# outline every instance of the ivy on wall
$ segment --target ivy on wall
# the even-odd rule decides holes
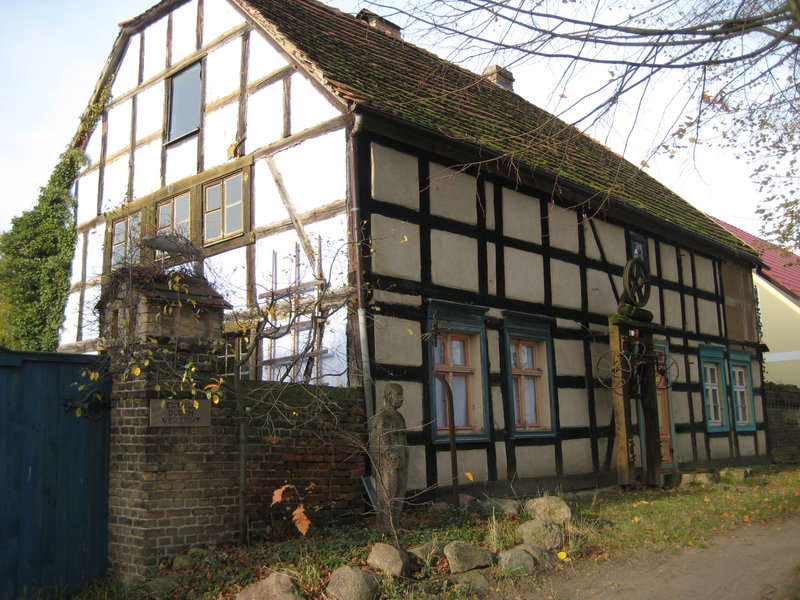
[[[54,351],[59,344],[59,330],[64,318],[64,312],[70,284],[71,266],[76,242],[75,219],[75,202],[71,194],[71,189],[81,168],[88,162],[83,150],[103,110],[110,91],[107,86],[101,93],[99,101],[88,108],[81,120],[81,125],[75,138],[54,169],[46,186],[40,188],[40,195],[34,208],[13,219],[11,229],[0,236],[0,295],[3,307],[0,322],[0,337],[5,345],[17,350]]]

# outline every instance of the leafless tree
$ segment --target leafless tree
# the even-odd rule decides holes
[[[653,0],[645,4],[624,0],[596,0],[590,4],[570,0],[370,0],[376,11],[405,25],[407,37],[448,53],[448,57],[479,71],[492,62],[513,69],[526,62],[538,61],[542,69],[558,73],[546,107],[584,130],[620,127],[621,105],[628,114],[628,132],[636,131],[637,120],[648,107],[669,105],[666,111],[659,110],[660,129],[650,152],[676,153],[702,142],[721,143],[752,165],[755,179],[761,186],[760,210],[764,218],[762,233],[790,248],[800,247],[800,208],[796,185],[798,178],[795,157],[798,150],[800,98],[798,52],[800,48],[800,2],[796,0]]]

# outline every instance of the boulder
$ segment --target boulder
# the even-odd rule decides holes
[[[528,553],[533,559],[539,569],[555,568],[558,563],[558,561],[555,555],[541,547],[529,544],[521,544],[519,547]]]
[[[563,534],[560,527],[554,522],[550,520],[536,519],[522,523],[518,528],[518,534],[523,543],[543,548],[547,550],[554,550],[563,546]]]
[[[149,581],[144,584],[145,591],[149,594],[150,597],[159,600],[165,600],[170,597],[172,593],[179,585],[179,580],[181,576],[177,574],[165,576],[156,578]]]
[[[498,565],[507,571],[523,575],[533,574],[536,569],[536,563],[532,555],[525,550],[523,546],[516,546],[516,547],[499,553]]]
[[[489,498],[481,503],[481,506],[485,509],[490,512],[494,510],[495,513],[500,513],[507,516],[517,515],[521,512],[522,506],[519,501],[512,499],[497,499]]]
[[[377,543],[373,547],[368,557],[367,562],[370,566],[380,571],[398,578],[405,577],[408,571],[410,563],[409,556],[404,552],[393,546],[383,543]]]
[[[470,495],[466,494],[459,494],[459,503],[461,507],[469,507],[479,503],[478,499]]]
[[[444,553],[449,563],[451,573],[459,573],[491,565],[492,561],[492,557],[489,551],[472,544],[460,541],[455,541],[446,545],[444,549]]]
[[[445,543],[435,538],[422,545],[414,547],[409,549],[408,553],[420,560],[423,564],[430,565],[435,564],[438,560],[444,556]]]
[[[289,576],[284,573],[275,572],[271,574],[266,578],[248,586],[239,592],[236,597],[236,600],[301,600],[301,596],[297,592],[293,582]]]
[[[491,584],[484,574],[479,571],[468,571],[455,575],[454,579],[458,587],[465,587],[481,596],[487,596],[491,590]]]
[[[558,523],[566,523],[571,519],[572,515],[571,509],[561,498],[554,496],[541,496],[543,497],[533,498],[526,501],[524,507],[525,512],[530,518],[534,519],[549,520]]]
[[[379,592],[379,583],[376,577],[371,573],[366,572],[354,567],[343,566],[337,569],[331,574],[326,590],[326,595],[336,600],[375,600]]]

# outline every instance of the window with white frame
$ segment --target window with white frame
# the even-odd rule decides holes
[[[704,346],[700,347],[700,360],[703,388],[703,394],[705,409],[706,424],[709,431],[727,431],[729,428],[724,371],[724,349],[719,347]]]
[[[204,187],[203,209],[204,219],[204,243],[211,243],[223,240],[243,233],[244,225],[243,176],[241,172],[230,176]]]
[[[554,415],[554,391],[552,383],[552,342],[551,331],[552,323],[550,319],[509,312],[504,314],[504,336],[506,351],[506,378],[507,396],[513,418],[512,423],[515,433],[522,435],[553,435],[555,430]]]
[[[731,386],[735,424],[736,430],[755,430],[755,425],[752,380],[749,353],[732,350],[729,353]]]
[[[184,241],[189,242],[191,238],[190,233],[190,193],[187,192],[176,197],[157,204],[156,211],[156,236],[176,236]],[[167,256],[165,252],[161,250],[155,250],[155,256],[158,260]]]
[[[430,379],[432,424],[433,440],[446,441],[449,437],[449,422],[445,381],[452,394],[453,404],[453,421],[458,439],[484,439],[488,437],[488,366],[484,317],[485,309],[431,300],[429,307],[428,327],[431,334],[427,342],[432,375]]]
[[[111,268],[117,268],[125,264],[132,264],[139,261],[139,243],[141,232],[140,230],[141,220],[140,212],[137,211],[117,220],[113,221],[111,232]]]

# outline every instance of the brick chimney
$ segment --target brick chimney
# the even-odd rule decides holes
[[[397,39],[402,39],[401,27],[378,15],[366,9],[362,9],[355,18]]]
[[[513,91],[513,87],[514,77],[510,71],[498,65],[491,65],[484,70],[483,74],[488,80],[509,91]]]

